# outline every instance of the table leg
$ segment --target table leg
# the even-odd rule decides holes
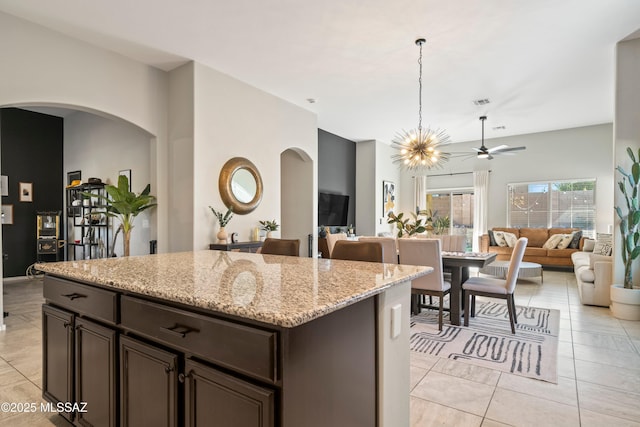
[[[462,285],[469,277],[469,271],[468,267],[462,266],[452,267],[450,301],[450,316],[451,324],[458,326],[462,325],[462,316],[464,312],[464,300],[463,296]]]
[[[461,296],[462,272],[463,268],[459,266],[451,267],[451,281],[450,304],[450,320],[452,325],[461,326],[461,314],[462,300]]]

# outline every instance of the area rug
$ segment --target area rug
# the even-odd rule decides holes
[[[437,312],[433,310],[427,310],[411,317],[410,346],[411,351],[459,361],[553,383],[557,383],[557,364],[558,338],[560,314],[559,310],[516,306],[518,322],[515,336],[511,332],[507,304],[490,301],[483,302],[477,301],[476,317],[470,319],[470,327],[448,325],[445,320],[442,331],[438,331]]]

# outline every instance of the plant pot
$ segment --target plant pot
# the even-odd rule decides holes
[[[227,243],[227,240],[228,236],[226,231],[224,227],[220,227],[219,232],[218,230],[217,236],[218,242],[223,243]]]
[[[626,289],[620,284],[612,284],[610,291],[611,306],[610,307],[614,317],[624,320],[640,320],[640,288]]]

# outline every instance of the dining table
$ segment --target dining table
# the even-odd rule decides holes
[[[451,324],[458,326],[462,325],[462,316],[464,312],[464,300],[462,297],[462,284],[469,278],[469,267],[473,267],[482,268],[491,263],[496,259],[497,253],[480,253],[458,252],[442,252],[442,256],[443,268],[448,269],[451,273],[450,310],[450,318]]]

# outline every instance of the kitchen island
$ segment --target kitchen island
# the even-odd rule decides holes
[[[49,402],[87,402],[86,412],[72,410],[63,415],[79,425],[182,425],[311,427],[318,426],[409,426],[409,310],[410,280],[430,272],[430,267],[410,266],[217,251],[200,251],[146,256],[37,264],[37,268],[45,273],[43,317],[43,395]]]

